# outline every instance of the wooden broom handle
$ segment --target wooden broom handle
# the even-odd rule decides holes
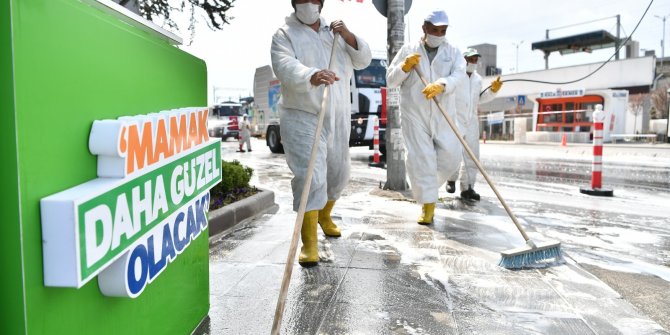
[[[527,243],[530,239],[525,231],[518,221],[516,217],[513,213],[500,194],[492,181],[470,148],[467,144],[451,118],[447,113],[438,100],[437,97],[433,97],[433,100],[445,118],[447,122],[463,146],[469,156],[475,164],[497,197],[507,213],[514,223]],[[420,68],[417,64],[414,69],[425,87],[429,84],[425,79]]]
[[[320,135],[322,130],[330,88],[330,85],[325,85],[320,112],[316,129],[306,176],[295,223],[288,255],[276,308],[271,334],[278,335],[280,330],[286,298],[294,263],[298,242],[300,235],[313,174],[317,154],[320,140]],[[334,35],[328,69],[332,69],[334,61],[334,57],[339,34],[335,33]]]

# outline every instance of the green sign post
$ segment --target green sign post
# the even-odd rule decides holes
[[[4,157],[0,177],[3,192],[0,231],[3,277],[0,293],[3,299],[0,334],[188,334],[206,317],[209,307],[208,240],[202,213],[208,200],[207,189],[217,182],[214,172],[220,170],[220,153],[208,138],[193,140],[193,147],[176,152],[167,144],[158,145],[145,155],[134,157],[135,170],[130,169],[96,193],[70,191],[108,178],[100,178],[100,157],[92,152],[93,124],[109,119],[130,130],[141,122],[134,119],[139,114],[153,120],[145,129],[161,128],[160,118],[150,114],[166,111],[165,122],[169,122],[175,108],[206,105],[206,67],[203,61],[178,49],[158,29],[142,27],[141,19],[127,20],[110,12],[93,0],[7,0],[0,5],[0,147]],[[190,192],[180,191],[187,172],[195,166],[203,171],[203,180]],[[139,137],[138,144],[170,138],[168,134]],[[69,214],[63,221],[45,203]],[[53,248],[58,243],[72,248]],[[71,285],[62,278],[74,280]]]

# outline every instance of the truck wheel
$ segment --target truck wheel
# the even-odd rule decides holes
[[[284,153],[283,145],[281,143],[281,138],[278,127],[269,127],[267,131],[266,138],[266,142],[272,153]]]

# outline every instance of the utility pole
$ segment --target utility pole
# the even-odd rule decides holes
[[[545,66],[545,70],[549,69],[548,68],[548,60],[550,53],[546,51],[544,52]],[[546,37],[545,37],[548,41],[549,37],[549,29],[546,29]]]
[[[655,15],[655,17],[661,19],[663,28],[662,33],[661,47],[662,49],[661,51],[662,53],[660,65],[660,74],[664,74],[663,65],[665,55],[664,53],[665,47],[664,49],[665,41],[665,26],[666,18],[670,16],[670,14],[667,15],[663,16]]]
[[[406,180],[405,151],[400,122],[399,97],[400,93],[398,88],[387,90],[387,118],[386,143],[387,181],[383,189],[399,191],[403,191],[408,189],[408,185]],[[387,57],[389,65],[403,45],[404,39],[404,26],[405,0],[387,0]]]
[[[518,58],[519,46],[524,42],[523,40],[518,43],[512,43],[516,48],[516,73],[520,72],[519,71],[519,56]]]
[[[621,32],[621,15],[617,15],[616,18],[616,41],[614,45],[616,52],[616,57],[613,59],[619,60],[619,47],[621,44],[621,36],[620,38]]]

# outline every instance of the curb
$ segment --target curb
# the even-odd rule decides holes
[[[254,195],[210,212],[208,216],[209,235],[210,239],[236,225],[242,221],[263,213],[276,206],[274,192],[269,190],[259,189],[260,192]]]

